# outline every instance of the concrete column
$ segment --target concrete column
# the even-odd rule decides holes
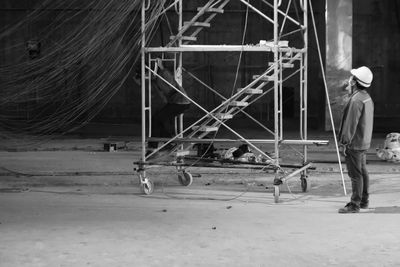
[[[342,111],[346,102],[347,95],[343,90],[343,85],[348,81],[352,67],[352,46],[353,10],[353,0],[328,0],[326,4],[326,76],[328,89],[331,102],[333,117],[336,130],[339,127]],[[326,110],[325,130],[331,130],[330,116],[327,107]]]

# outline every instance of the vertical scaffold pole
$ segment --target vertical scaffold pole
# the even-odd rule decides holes
[[[303,94],[304,100],[303,98],[304,104],[304,117],[302,129],[304,139],[307,140],[308,136],[307,137],[308,123],[308,69],[308,6],[307,1],[303,0],[299,0],[304,2],[303,3],[303,12],[304,38],[304,45],[305,51],[303,55],[304,59],[303,62],[304,72],[303,81],[304,96]],[[303,153],[304,157],[303,161],[304,165],[307,161],[307,148],[306,144],[303,148]]]
[[[278,35],[278,0],[274,0],[274,57],[274,76],[273,74],[274,80],[274,147],[277,164],[279,164],[279,140],[280,132],[279,134],[280,126],[280,113],[279,115],[280,108],[279,103],[280,105],[279,96],[279,81],[278,83],[279,75],[279,70],[278,66],[279,62],[279,53],[278,42],[279,44]]]
[[[177,81],[180,86],[183,86],[183,79],[182,75],[183,75],[182,71],[183,69],[183,54],[181,51],[179,54],[178,61],[179,59],[178,66],[178,70],[177,68],[178,73],[177,77]],[[178,32],[180,32],[183,26],[183,11],[182,0],[180,0],[179,3],[179,27]],[[179,115],[179,122],[178,129],[178,133],[181,133],[183,130],[183,113]],[[179,46],[183,45],[182,44],[182,38],[180,38],[179,41]],[[182,150],[183,146],[183,144],[181,147]]]
[[[146,91],[145,70],[145,47],[146,43],[145,28],[145,22],[146,0],[142,0],[141,17],[141,133],[142,137],[141,142],[142,149],[141,154],[143,162],[145,160],[146,134],[146,96],[145,89]]]

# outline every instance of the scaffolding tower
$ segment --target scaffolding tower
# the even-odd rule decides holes
[[[232,161],[227,165],[222,164],[221,167],[251,168],[265,170],[271,170],[275,173],[273,181],[275,202],[279,202],[280,187],[283,183],[299,174],[303,192],[307,191],[307,170],[312,168],[312,163],[308,162],[307,153],[307,145],[328,145],[328,140],[309,140],[307,134],[307,84],[308,62],[307,58],[308,46],[308,7],[307,0],[289,0],[284,4],[279,0],[260,0],[271,12],[266,13],[257,8],[247,0],[209,0],[202,6],[197,9],[197,13],[188,21],[183,22],[183,0],[175,0],[161,12],[164,13],[171,9],[175,9],[179,22],[176,34],[170,37],[170,41],[165,46],[151,47],[147,44],[146,27],[147,9],[150,1],[143,0],[141,13],[142,17],[141,85],[142,107],[142,140],[141,160],[135,163],[142,191],[146,194],[152,194],[155,185],[145,171],[151,165],[174,166],[177,170],[180,183],[185,186],[192,184],[193,176],[185,167],[190,166],[203,167],[216,166],[208,164],[212,161],[216,163],[217,159],[204,161],[196,159],[195,163],[190,162],[192,149],[194,144],[206,144],[222,142],[226,143],[239,141],[247,145],[256,154],[263,158],[262,162],[245,163]],[[183,53],[193,53],[200,52],[204,53],[223,52],[269,53],[274,60],[265,64],[265,70],[259,74],[253,76],[253,80],[245,86],[236,90],[230,97],[220,96],[222,100],[221,104],[209,111],[190,97],[185,95],[177,88],[162,77],[154,70],[156,58],[172,62],[174,67],[175,77],[178,84],[182,86]],[[273,40],[262,40],[256,45],[239,44],[235,45],[217,45],[195,44],[201,31],[212,26],[213,19],[224,12],[224,8],[232,1],[238,1],[270,23],[273,28]],[[195,106],[204,112],[203,116],[190,125],[184,127],[183,114],[176,119],[176,136],[169,138],[162,138],[152,137],[151,124],[152,107],[151,103],[152,85],[152,76],[162,80],[187,99]],[[295,140],[284,139],[283,130],[283,83],[293,77],[298,77],[300,105],[299,110],[300,127],[299,138]],[[247,113],[244,109],[269,93],[273,94],[274,108],[274,127],[270,129]],[[226,123],[238,114],[242,114],[259,125],[269,134],[274,137],[270,139],[249,139],[244,137]],[[284,164],[280,156],[280,147],[284,144],[302,147],[302,155],[300,164]],[[285,35],[297,33],[303,35],[303,47],[291,47],[288,41],[283,40],[283,30],[286,23],[294,24],[297,29]],[[174,160],[170,162],[149,161],[150,157],[171,143],[178,144],[172,152]],[[237,139],[223,139],[209,138],[210,133],[217,132],[221,126],[236,135]],[[150,141],[163,141],[163,145],[150,154],[146,155],[146,144]],[[298,3],[302,14],[296,18],[290,16],[289,11],[290,7],[294,2]],[[273,156],[259,148],[263,144],[273,144],[274,148]],[[199,79],[194,78],[211,90],[213,90]]]

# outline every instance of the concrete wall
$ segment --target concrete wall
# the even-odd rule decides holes
[[[400,70],[400,2],[396,0],[354,0],[353,53],[353,66],[367,65],[371,67],[374,75],[374,80],[370,91],[375,103],[375,129],[380,131],[391,132],[399,132],[400,130]]]
[[[352,0],[331,0],[327,2],[327,20],[326,25],[327,29],[326,36],[326,74],[327,86],[329,93],[330,105],[326,105],[326,111],[325,130],[332,130],[332,119],[334,124],[334,128],[337,129],[340,125],[342,111],[349,95],[343,90],[344,84],[346,84],[350,76],[350,71],[352,68],[352,50],[353,28],[353,15]]]

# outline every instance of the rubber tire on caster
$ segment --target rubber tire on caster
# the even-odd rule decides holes
[[[300,178],[301,180],[301,184],[302,192],[307,192],[307,179],[305,178]]]
[[[274,201],[275,203],[279,203],[280,189],[278,185],[275,185],[274,188],[274,194],[273,192],[274,197]]]
[[[181,185],[184,186],[189,186],[191,185],[193,181],[193,177],[191,173],[187,172],[183,172],[180,174],[178,174],[178,179]]]
[[[147,195],[151,195],[153,193],[154,189],[154,184],[151,180],[147,180],[147,182],[141,184],[141,189],[143,193]]]

